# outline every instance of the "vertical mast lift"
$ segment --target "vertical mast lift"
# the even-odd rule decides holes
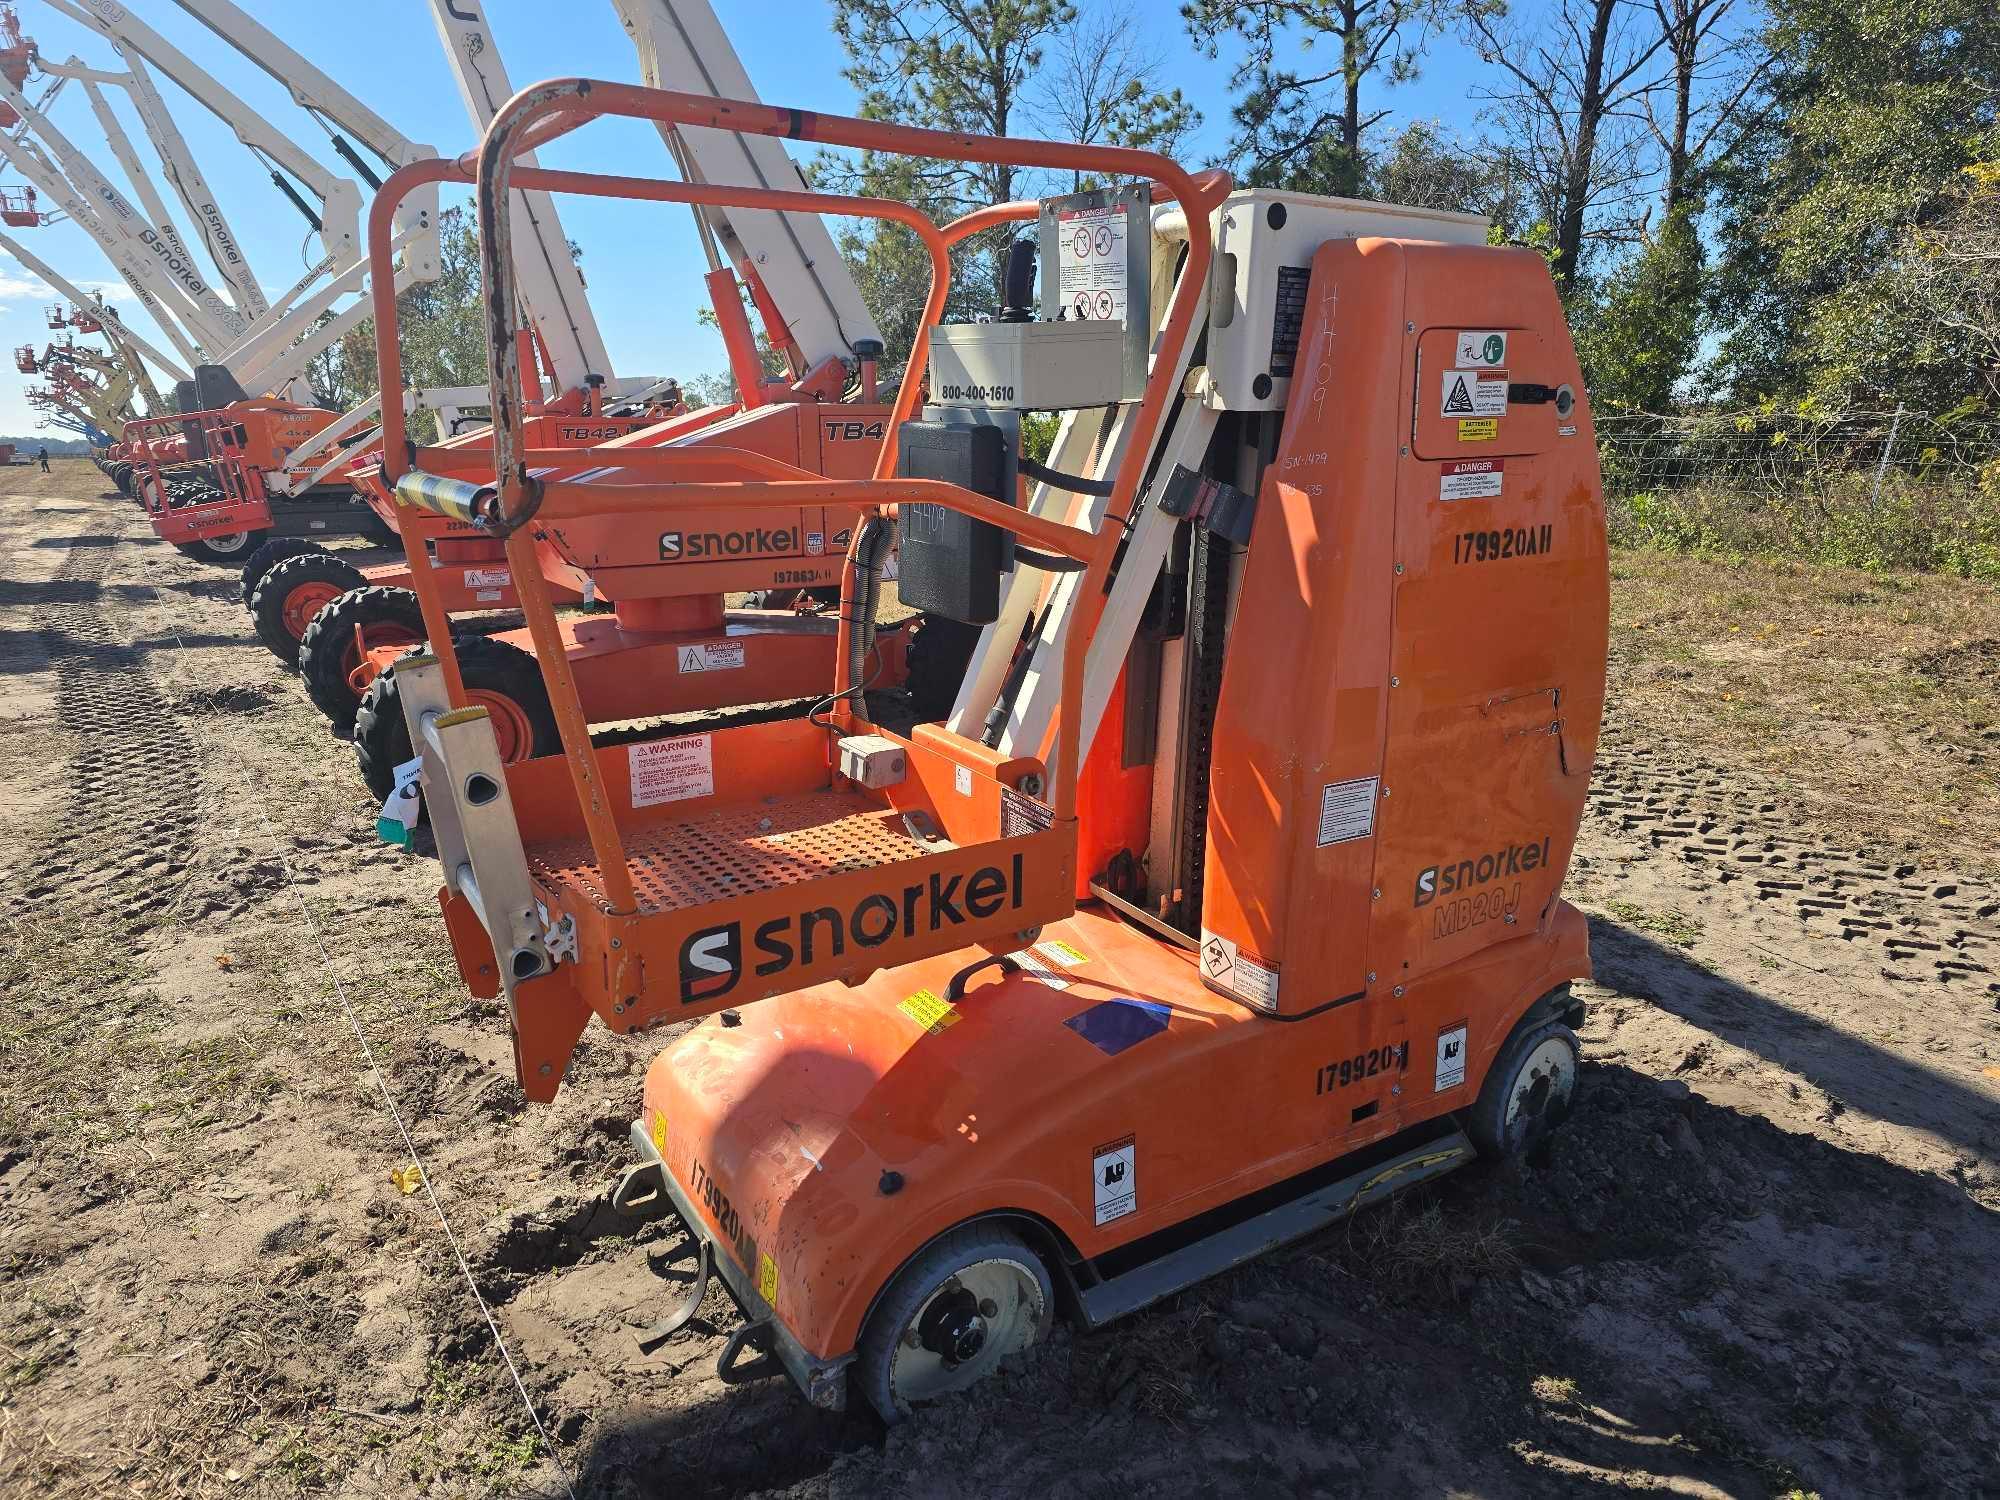
[[[590,1013],[621,1030],[704,1016],[652,1065],[619,1207],[678,1216],[699,1253],[690,1300],[655,1331],[671,1335],[717,1278],[746,1316],[723,1361],[760,1350],[823,1407],[855,1390],[894,1422],[926,1398],[970,1385],[1064,1314],[1095,1327],[1475,1156],[1521,1152],[1566,1114],[1577,1076],[1571,980],[1590,973],[1584,920],[1558,896],[1580,819],[1603,706],[1608,590],[1602,496],[1587,400],[1546,266],[1532,252],[1487,248],[1476,220],[1278,193],[1212,194],[1152,154],[971,139],[562,79],[524,91],[494,123],[481,154],[482,242],[501,240],[510,151],[607,113],[694,121],[836,144],[1071,168],[1158,183],[1121,222],[1112,193],[1045,206],[1043,244],[1114,242],[1120,222],[1173,298],[1136,411],[1116,363],[1085,369],[1093,330],[1050,318],[1080,263],[1045,253],[1043,318],[929,332],[934,407],[914,424],[914,363],[843,579],[848,654],[823,722],[593,748],[556,650],[538,651],[563,730],[564,756],[502,767],[481,711],[455,711],[447,649],[407,665],[405,709],[439,838],[447,929],[473,992],[506,997],[523,1090],[548,1098]],[[502,419],[492,486],[402,474],[398,493],[466,515],[523,550],[526,527],[612,514],[657,527],[695,504],[788,504],[791,481],[681,484],[616,448],[592,474],[526,479],[542,461]],[[903,526],[905,596],[980,595],[964,617],[996,626],[951,721],[902,731],[866,719],[859,691],[879,534],[892,513]],[[898,448],[1047,406],[1114,411],[1056,478],[1045,510],[995,508],[964,463],[944,482],[895,476]],[[1013,533],[1033,625],[1006,641],[999,548],[948,512]],[[538,646],[554,634],[544,600],[523,594]],[[540,174],[550,187],[635,192],[572,174]],[[504,266],[487,266],[494,316],[504,318]],[[495,361],[495,410],[505,412],[513,377]]]

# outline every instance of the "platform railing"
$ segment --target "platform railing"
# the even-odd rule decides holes
[[[892,517],[905,502],[941,505],[1012,532],[1033,546],[1083,564],[1078,597],[1096,605],[1119,538],[1118,518],[1130,513],[1172,394],[1170,373],[1205,294],[1211,249],[1208,212],[1228,189],[1220,173],[1194,178],[1164,156],[1136,149],[968,136],[581,79],[565,79],[524,88],[494,116],[471,173],[466,159],[415,164],[393,177],[371,212],[379,365],[386,391],[401,383],[386,260],[392,187],[472,176],[476,185],[493,420],[491,484],[429,471],[431,452],[410,445],[395,401],[384,402],[384,477],[404,501],[465,519],[505,540],[522,607],[549,693],[585,830],[613,913],[630,914],[638,907],[612,805],[599,784],[595,753],[550,598],[532,553],[535,528],[570,517],[623,513],[670,516],[681,507],[752,512],[826,503]],[[527,388],[516,350],[517,302],[511,254],[511,193],[520,188],[665,202],[880,218],[905,224],[921,240],[932,263],[932,282],[873,479],[832,480],[768,460],[721,454],[691,464],[686,450],[533,448],[525,437]],[[515,166],[515,156],[606,115],[911,155],[1004,163],[1150,180],[1156,198],[1188,205],[1188,260],[1163,327],[1156,358],[1101,526],[1091,530],[1045,518],[950,483],[896,477],[898,428],[914,414],[923,391],[930,331],[941,317],[950,287],[949,245],[985,227],[1035,215],[1035,204],[998,204],[942,229],[919,209],[896,200],[805,191],[727,187]],[[844,566],[831,723],[845,732],[863,724],[849,664],[857,595],[859,527]],[[1052,817],[1074,823],[1079,737],[1060,734],[1049,788]],[[1085,621],[1070,633],[1064,654],[1058,722],[1069,726],[1079,719]],[[455,703],[462,703],[447,625],[426,619]],[[661,482],[635,486],[593,483],[589,470],[614,466]],[[723,469],[724,478],[699,473],[705,464]]]

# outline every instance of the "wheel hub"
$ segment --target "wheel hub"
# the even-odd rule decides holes
[[[941,1283],[904,1325],[890,1375],[894,1395],[904,1403],[928,1399],[969,1386],[997,1367],[1004,1358],[1035,1343],[1047,1311],[1037,1280],[1028,1268],[1004,1258],[972,1262]]]
[[[972,1293],[960,1286],[935,1297],[919,1319],[919,1345],[944,1359],[948,1365],[956,1366],[974,1360],[985,1346],[988,1334],[987,1324]]]

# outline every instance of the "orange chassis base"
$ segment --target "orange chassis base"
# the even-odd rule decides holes
[[[1568,903],[1555,902],[1538,928],[1407,986],[1287,1022],[1261,1015],[1203,985],[1194,954],[1133,927],[1094,903],[1048,929],[1011,974],[986,967],[950,1002],[953,976],[988,957],[977,947],[879,974],[855,988],[827,984],[748,1008],[733,1026],[709,1018],[674,1042],[650,1067],[634,1139],[692,1229],[712,1242],[714,1266],[751,1319],[776,1318],[776,1352],[810,1400],[836,1406],[868,1310],[895,1272],[934,1238],[972,1219],[1004,1219],[1037,1243],[1087,1326],[1110,1320],[1394,1188],[1471,1160],[1473,1150],[1447,1117],[1471,1107],[1499,1048],[1524,1014],[1589,969],[1585,920]],[[1167,1234],[1206,1214],[1210,1230],[1256,1194],[1260,1219],[1235,1231],[1248,1248],[1213,1265]],[[1282,1230],[1270,1205],[1321,1183],[1347,1157],[1358,1172],[1334,1179],[1334,1211],[1296,1216]]]

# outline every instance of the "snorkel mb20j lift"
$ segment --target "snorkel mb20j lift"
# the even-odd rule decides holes
[[[524,1091],[549,1099],[591,1014],[620,1031],[701,1018],[652,1064],[619,1207],[679,1216],[700,1259],[689,1302],[659,1325],[671,1334],[718,1277],[746,1316],[724,1365],[753,1348],[827,1408],[857,1391],[889,1420],[976,1380],[1064,1315],[1094,1327],[1477,1155],[1519,1151],[1567,1112],[1578,1065],[1571,981],[1590,972],[1584,919],[1560,898],[1599,731],[1606,665],[1607,569],[1597,449],[1574,355],[1544,263],[1533,252],[1487,248],[1478,220],[1268,191],[1236,191],[1146,151],[952,135],[599,82],[560,80],[524,90],[495,116],[477,165],[497,476],[488,486],[427,474],[415,449],[397,492],[505,535],[565,753],[502,767],[483,711],[459,706],[449,649],[398,668],[444,871],[443,912],[472,991],[506,997]],[[514,155],[608,114],[890,152],[1082,172],[1129,186],[975,214],[976,227],[1022,221],[999,322],[942,328],[948,239],[904,204],[742,191],[741,203],[884,216],[914,227],[936,276],[874,478],[836,482],[760,463],[662,482],[669,460],[614,446],[581,475],[522,445],[506,251],[509,184],[677,201],[678,185],[513,169]],[[598,516],[664,529],[692,511],[786,512],[804,503],[859,506],[842,585],[840,676],[819,716],[594,748],[530,554],[534,535]],[[899,529],[903,601],[986,627],[950,717],[909,726],[870,722],[866,686],[880,564]],[[1064,411],[1046,463],[1019,458],[1019,412]]]

